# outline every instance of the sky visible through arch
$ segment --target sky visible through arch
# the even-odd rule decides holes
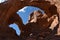
[[[24,24],[26,24],[28,20],[28,17],[33,11],[38,10],[40,10],[43,14],[44,12],[42,10],[36,7],[30,6],[25,6],[24,8],[20,9],[17,13],[22,19]]]
[[[28,21],[28,17],[30,14],[31,13],[36,10],[40,10],[43,14],[44,12],[44,11],[36,7],[31,6],[27,6],[23,8],[19,10],[18,10],[17,14],[22,18],[24,24],[26,24]],[[16,30],[17,35],[20,35],[20,29],[19,29],[17,24],[13,23],[14,24],[10,24],[9,27],[14,28],[12,29]],[[6,0],[0,0],[0,3],[4,2]]]
[[[44,11],[36,7],[31,6],[27,6],[23,8],[19,10],[18,10],[17,14],[22,18],[24,24],[26,24],[28,22],[28,18],[31,13],[36,10],[40,10],[43,14],[44,12]],[[16,25],[15,23],[10,25],[9,26],[16,30],[17,35],[20,35],[20,31],[19,30],[18,25]]]

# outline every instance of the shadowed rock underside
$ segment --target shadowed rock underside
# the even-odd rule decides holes
[[[57,31],[59,27],[59,13],[57,12],[57,7],[55,6],[55,4],[50,4],[50,2],[49,1],[42,1],[40,0],[39,2],[38,0],[35,1],[33,0],[32,1],[28,0],[28,1],[24,0],[24,1],[21,1],[21,0],[13,0],[13,1],[12,0],[9,0],[3,3],[0,3],[0,40],[60,40],[60,35],[57,35]],[[41,13],[37,11],[36,12],[35,11],[30,15],[30,19],[29,22],[26,25],[23,24],[22,19],[19,17],[19,15],[17,15],[17,13],[16,13],[20,9],[23,8],[24,6],[34,6],[34,7],[37,7],[40,8],[45,11],[45,14],[38,14],[38,13]],[[19,29],[21,30],[21,35],[17,36],[15,30],[11,28],[9,28],[9,24],[16,23],[19,26]],[[38,14],[38,15],[37,14]],[[37,15],[37,16],[36,16]],[[33,21],[32,20],[33,20]],[[32,21],[32,22],[31,22]]]

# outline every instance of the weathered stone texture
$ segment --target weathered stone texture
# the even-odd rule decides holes
[[[8,0],[8,1],[0,4],[0,7],[1,9],[0,9],[0,14],[2,15],[0,16],[0,40],[58,40],[59,39],[60,40],[59,38],[60,38],[60,36],[54,34],[57,34],[57,30],[59,25],[58,23],[58,17],[59,17],[59,15],[57,11],[57,7],[55,5],[51,5],[50,2],[47,1],[32,1],[31,3],[30,0],[28,1],[13,0],[13,1],[12,0]],[[40,15],[40,16],[36,16],[36,13],[35,16],[34,16],[34,13],[32,14],[32,18],[33,16],[36,17],[36,19],[34,18],[33,19],[37,20],[35,22],[28,22],[26,25],[23,24],[21,18],[19,17],[19,15],[16,14],[16,12],[20,9],[23,8],[24,6],[34,6],[40,8],[45,11],[45,15],[42,15],[42,16]],[[14,30],[8,27],[8,25],[14,23],[18,24],[19,28],[21,30],[21,35],[19,37],[16,34],[15,30]],[[49,28],[52,23],[52,22],[56,21],[55,23],[57,22],[57,25],[53,28],[53,30]],[[30,21],[32,20],[31,18]],[[55,21],[54,19],[56,19]],[[45,15],[47,15],[45,16]],[[57,19],[56,18],[57,17]],[[31,17],[31,16],[30,16]],[[56,20],[57,20],[57,21]]]
[[[57,6],[57,11],[59,14],[59,25],[60,23],[60,0],[45,0],[48,1],[52,4],[55,4],[56,8]],[[58,30],[58,35],[60,35],[60,24]]]

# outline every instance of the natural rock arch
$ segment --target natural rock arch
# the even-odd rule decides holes
[[[6,27],[7,25],[9,25],[10,23],[16,22],[19,26],[20,29],[21,29],[21,32],[23,32],[25,30],[25,27],[23,28],[24,25],[23,25],[22,21],[20,18],[16,13],[19,9],[23,8],[24,6],[35,6],[35,7],[41,8],[42,10],[44,10],[46,14],[50,17],[52,16],[50,13],[52,13],[53,11],[51,11],[53,9],[49,10],[49,8],[53,7],[54,8],[54,5],[51,5],[50,2],[47,1],[33,1],[28,3],[28,2],[20,1],[18,0],[16,1],[16,0],[14,0],[12,1],[12,0],[9,0],[6,2],[6,4],[3,3],[0,5],[0,8],[2,8],[1,10],[3,11],[1,11],[2,14],[1,14],[0,18],[2,19],[0,20],[0,25],[2,26],[3,25]],[[56,10],[54,10],[56,13],[58,15],[57,11]],[[10,20],[11,17],[13,19],[13,21]],[[17,17],[18,20],[15,19]],[[5,7],[2,7],[2,6],[5,6]],[[5,23],[4,25],[3,23]],[[15,16],[16,15],[16,17]],[[6,19],[4,20],[4,19]],[[18,21],[18,20],[20,20]],[[19,21],[21,21],[19,22]],[[6,6],[5,5],[6,5]],[[54,15],[54,14],[53,14]],[[13,15],[14,15],[14,16]],[[14,19],[13,18],[14,18]],[[10,21],[10,22],[9,21]],[[26,29],[27,29],[27,28]],[[27,32],[28,33],[28,32]]]
[[[8,0],[7,4],[5,4],[7,6],[5,7],[6,9],[5,9],[5,12],[3,12],[1,18],[6,20],[4,20],[5,22],[7,21],[11,15],[14,15],[19,9],[23,8],[24,6],[35,6],[35,7],[41,8],[42,10],[44,10],[47,14],[50,15],[49,7],[53,6],[50,4],[50,2],[47,1],[39,1],[39,2],[37,1],[30,2],[28,4],[23,1],[19,1],[19,0],[18,1],[15,1],[15,0],[13,1],[13,3],[11,4],[10,4],[12,1],[9,2],[9,0]],[[4,4],[2,6],[4,6]],[[4,17],[5,14],[5,17]],[[3,7],[4,8],[4,7]],[[7,7],[7,8],[6,7]],[[4,9],[3,9],[4,10]],[[51,9],[52,10],[52,9]],[[8,10],[8,11],[7,11]]]

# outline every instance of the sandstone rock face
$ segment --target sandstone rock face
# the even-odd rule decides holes
[[[58,12],[57,12],[57,7],[55,5],[51,5],[50,2],[47,1],[34,1],[34,0],[32,0],[31,3],[30,0],[27,1],[21,1],[21,0],[13,0],[13,1],[12,0],[8,0],[8,1],[0,4],[0,7],[1,9],[0,9],[0,14],[2,15],[0,16],[0,25],[1,27],[0,27],[0,40],[60,40],[59,38],[60,38],[60,36],[54,34],[57,34],[57,30],[59,26],[59,24],[58,24],[58,16],[59,16]],[[16,13],[19,9],[23,8],[24,6],[34,6],[40,8],[45,11],[45,14],[41,14],[40,12],[36,11],[33,12],[32,15],[30,16],[30,19],[29,22],[25,25],[22,22],[21,18],[19,17],[19,15],[16,14]],[[15,30],[12,29],[12,28],[9,28],[9,26],[7,25],[14,23],[18,24],[20,30],[21,29],[21,35],[19,37],[16,34]],[[55,26],[54,23],[56,23],[57,22],[57,24]],[[52,30],[52,26],[53,26],[53,30]],[[51,27],[51,29],[49,27]],[[55,21],[57,21],[55,22]],[[12,3],[11,2],[12,2]],[[39,13],[40,13],[40,14]],[[34,20],[33,19],[34,19]],[[33,21],[32,20],[33,20]],[[54,26],[53,25],[54,25]]]
[[[14,29],[11,28],[9,28],[9,24],[15,23],[14,22],[19,25],[20,27],[18,27],[22,29],[21,27],[22,27],[23,24],[22,24],[22,21],[21,18],[19,17],[19,15],[16,14],[17,11],[19,10],[20,7],[22,7],[22,6],[19,7],[19,6],[16,5],[19,4],[20,5],[21,3],[19,4],[19,1],[16,1],[17,0],[13,1],[13,3],[11,4],[12,1],[11,0],[10,1],[9,0],[6,2],[0,4],[0,40],[19,40],[19,37],[16,35],[16,33]],[[15,4],[15,3],[17,3]],[[25,5],[25,4],[24,5]],[[17,7],[16,6],[17,6]],[[24,7],[24,6],[23,7]],[[15,8],[16,7],[16,8]],[[16,19],[17,18],[17,19]]]
[[[54,18],[53,17],[49,18],[50,19],[49,21],[47,20],[48,19],[48,16],[46,18],[45,15],[42,15],[42,16],[35,16],[37,19],[34,20],[34,21],[30,22],[26,25],[27,30],[26,30],[28,32],[29,31],[29,34],[25,34],[28,35],[29,37],[32,37],[33,40],[34,40],[33,38],[39,39],[38,40],[47,40],[47,38],[44,37],[48,37],[48,39],[50,39],[48,35],[52,36],[51,35],[53,35],[54,36],[56,33],[57,28],[55,28],[57,26],[57,24],[55,26],[54,23],[51,22],[54,22],[54,19],[56,19],[56,17]],[[52,25],[51,27],[53,27],[54,29],[53,30],[55,30],[55,32],[52,31],[52,30],[51,31],[49,27],[50,27],[50,25]],[[37,14],[33,14],[32,16],[37,15],[39,13],[37,12]],[[30,20],[33,20],[34,18]],[[31,38],[28,39],[30,40]],[[54,24],[54,27],[53,27]],[[57,20],[58,21],[58,20]],[[34,21],[35,21],[35,22]],[[52,23],[52,24],[51,23]],[[30,30],[30,31],[29,30]],[[50,35],[51,34],[51,35]]]
[[[45,1],[50,1],[51,4],[55,4],[55,5],[57,8],[57,10],[59,14],[59,21],[60,19],[60,0],[47,0]],[[60,26],[59,24],[58,35],[60,35],[60,31],[59,33],[60,29],[59,31],[60,27]],[[60,24],[60,21],[59,22]]]
[[[15,30],[13,30],[13,29],[6,26],[1,26],[0,29],[0,40],[18,40],[18,36],[16,34]]]
[[[24,38],[23,40],[58,40],[60,37],[57,38],[57,36],[55,35],[57,33],[57,30],[59,25],[58,23],[58,18],[56,19],[56,17],[58,17],[59,16],[57,12],[57,9],[55,5],[50,5],[49,2],[45,2],[45,1],[43,1],[39,3],[39,2],[36,3],[34,0],[34,1],[27,5],[35,6],[35,7],[38,7],[44,10],[47,16],[45,19],[43,15],[42,19],[41,18],[39,19],[40,18],[35,16],[36,19],[34,19],[34,13],[33,14],[31,14],[32,16],[31,16],[31,19],[29,18],[30,19],[28,24],[26,24],[26,31],[24,31],[25,33],[24,34],[25,34],[25,37],[24,36],[21,37]],[[50,27],[51,24],[53,26],[54,25],[55,27],[53,28],[53,31],[48,28]],[[54,25],[54,23],[51,23],[55,21],[57,22],[57,25]],[[54,15],[56,15],[55,17]],[[49,21],[47,21],[49,19]],[[56,20],[54,20],[55,18]],[[31,20],[33,20],[32,22]],[[23,34],[20,34],[23,35]],[[40,3],[42,3],[40,4]],[[47,4],[45,5],[45,4]],[[38,19],[36,20],[36,19]],[[39,20],[37,21],[37,20]],[[43,26],[43,25],[45,25]],[[43,30],[43,29],[45,29]],[[50,35],[48,36],[48,35]],[[44,5],[43,4],[44,4]],[[34,20],[33,20],[34,19]],[[56,20],[57,20],[57,21]],[[53,35],[53,36],[52,35]],[[51,37],[51,38],[50,37]]]

